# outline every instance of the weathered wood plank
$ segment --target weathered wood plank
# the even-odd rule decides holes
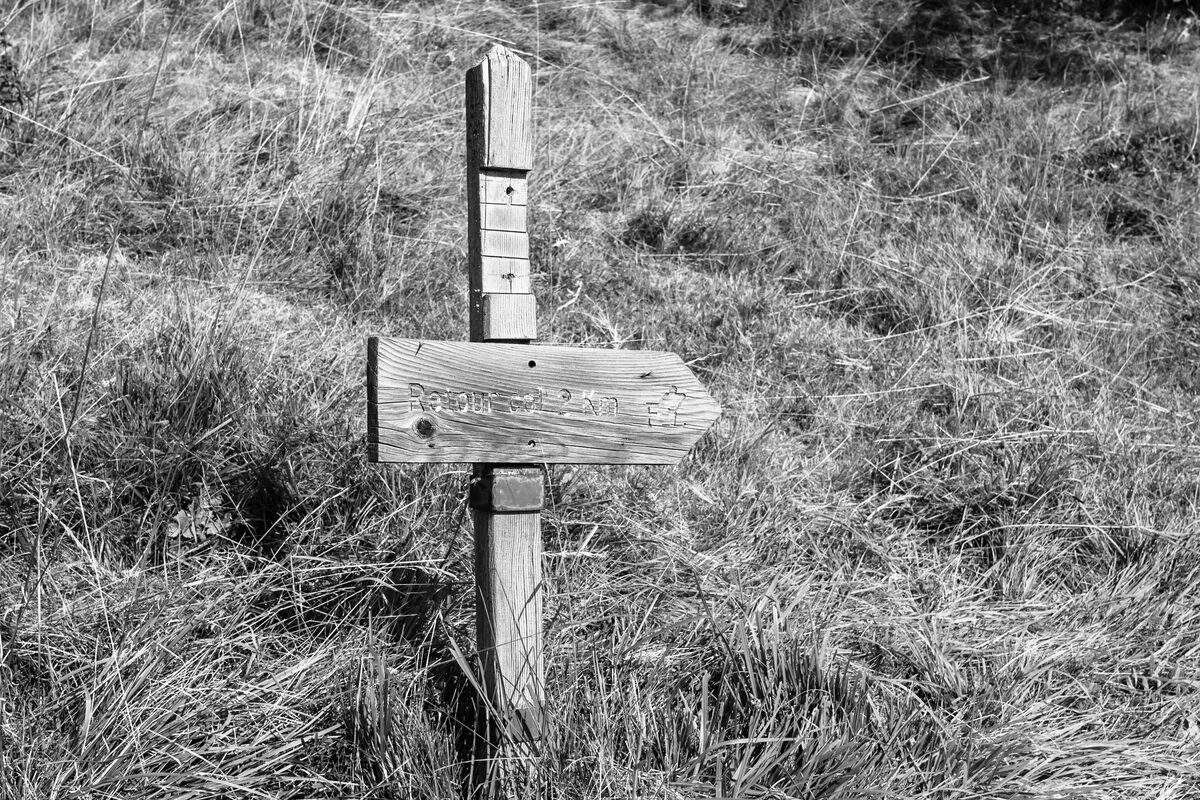
[[[493,257],[525,259],[529,259],[529,249],[528,234],[521,232],[481,230],[481,256],[486,257]]]
[[[530,262],[526,259],[513,259],[494,257],[482,257],[480,269],[481,294],[485,296],[491,293],[529,294],[531,290],[530,271]]]
[[[493,701],[507,718],[504,723],[509,735],[520,740],[537,736],[543,699],[542,596],[542,555],[539,512],[496,513],[490,509],[475,509],[476,530],[477,644]],[[542,469],[505,470],[525,480],[543,481]],[[519,730],[523,724],[533,729],[528,731]]]
[[[487,230],[522,232],[527,232],[527,207],[522,205],[509,205],[493,203],[484,203],[482,209],[482,227]]]
[[[498,46],[467,73],[466,89],[467,147],[469,315],[471,341],[484,341],[484,293],[530,293],[529,242],[524,211],[528,203],[527,173],[532,167],[532,80],[529,66],[512,52]]]
[[[523,173],[508,171],[484,172],[479,175],[477,188],[480,194],[480,201],[487,204],[502,204],[516,206],[526,206],[528,202],[528,182]]]
[[[512,341],[536,339],[536,301],[533,294],[496,293],[484,295],[483,321],[483,338],[488,341]]]
[[[515,54],[505,48],[497,46],[489,52],[481,63],[468,72],[468,97],[474,96],[479,104],[486,105],[487,113],[481,131],[481,139],[478,143],[480,168],[497,169],[532,170],[533,160],[532,109],[532,76],[528,65]]]
[[[369,401],[376,427],[367,433],[380,461],[431,463],[483,461],[519,464],[564,463],[599,464],[676,464],[719,416],[721,408],[677,355],[662,352],[601,350],[546,346],[447,342],[380,338],[370,349],[376,360],[369,368]]]
[[[470,288],[470,337],[474,343],[492,338],[531,339],[535,334],[535,308],[532,302],[496,300],[504,295],[484,292],[529,292],[526,172],[532,168],[532,81],[529,66],[505,48],[495,48],[467,76],[468,245]],[[485,779],[475,785],[475,796],[500,796],[499,788],[531,761],[529,745],[514,746],[511,742],[540,738],[543,699],[541,537],[540,508],[500,513],[490,504],[474,510],[477,640],[488,698],[497,713],[485,726],[484,770],[477,763],[474,774]],[[475,481],[494,487],[498,471],[517,484],[543,481],[543,469],[500,469],[493,464],[504,459],[496,451],[474,448],[466,460],[475,461]],[[422,411],[420,420],[412,421],[412,400],[405,415],[395,421],[400,431],[415,431],[423,454],[439,450],[441,422]],[[380,381],[375,396],[381,407],[388,407],[387,388]],[[491,283],[508,284],[491,290]]]

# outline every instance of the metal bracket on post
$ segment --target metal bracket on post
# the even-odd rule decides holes
[[[470,495],[470,506],[475,509],[489,511],[493,513],[516,513],[539,512],[544,508],[544,473],[542,469],[525,467],[517,468],[495,467],[478,472],[473,479]]]

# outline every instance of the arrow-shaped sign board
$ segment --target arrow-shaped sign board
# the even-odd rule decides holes
[[[514,464],[570,463],[663,465],[677,463],[719,416],[721,408],[677,355],[660,352],[580,349],[568,347],[371,338],[368,349],[368,442],[372,461],[418,463],[479,462]]]

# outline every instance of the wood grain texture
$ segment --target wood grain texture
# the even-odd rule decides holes
[[[542,590],[542,551],[539,513],[493,513],[476,509],[476,615],[477,643],[490,698],[506,719],[504,725],[517,738],[536,738],[539,731],[516,731],[511,724],[513,718],[537,720],[543,703]],[[541,469],[527,469],[530,479],[542,480]],[[520,716],[512,714],[521,711],[534,711]]]
[[[526,294],[530,293],[531,284],[530,275],[530,262],[526,259],[516,259],[493,257],[482,257],[480,271],[481,295],[499,293]],[[481,340],[487,338],[481,335]]]
[[[380,338],[369,351],[375,354],[368,391],[375,427],[367,432],[379,461],[425,463],[482,462],[493,463],[676,464],[719,416],[721,408],[677,355],[662,352],[602,350],[534,345],[488,344]]]
[[[376,390],[378,384],[376,371],[378,362],[378,337],[369,337],[367,344],[366,382],[368,389],[367,420],[368,437],[367,446],[367,454],[368,462],[375,463],[380,461],[377,444],[369,432],[378,429]]]
[[[470,293],[470,337],[473,343],[499,338],[527,341],[536,335],[536,310],[530,290],[526,173],[532,168],[532,81],[529,65],[507,50],[495,47],[467,76],[468,265]],[[488,720],[484,769],[473,772],[496,778],[529,761],[532,751],[515,747],[512,742],[540,738],[543,699],[541,529],[539,509],[503,514],[487,508],[474,510],[477,609],[477,640],[488,697],[497,713]],[[386,381],[377,381],[374,396],[379,407],[405,411],[394,422],[406,442],[425,455],[439,451],[456,423],[432,417],[432,396],[425,402],[423,385],[413,406],[414,383],[405,383],[409,399],[395,398],[399,405],[390,405]],[[493,463],[504,460],[495,449],[474,447],[457,460],[475,461],[475,479],[491,483],[500,470]],[[509,479],[542,481],[542,469],[520,470]],[[477,416],[490,415],[490,397],[477,394]],[[390,355],[419,357],[422,346],[401,346]],[[470,395],[459,393],[452,402],[464,401],[462,414],[470,414]],[[487,779],[475,786],[486,794],[500,784]],[[466,346],[489,348],[499,345],[474,344]]]
[[[528,182],[523,173],[507,171],[493,173],[483,172],[478,175],[478,190],[480,194],[480,202],[487,204],[502,204],[514,206],[528,206]]]
[[[479,167],[485,169],[531,170],[533,161],[532,108],[532,80],[530,68],[519,56],[500,46],[496,46],[468,74],[468,82],[479,81],[478,98],[487,104],[486,125],[483,125]]]
[[[525,341],[536,339],[536,300],[532,294],[496,293],[498,294],[484,294],[483,319],[483,338],[488,341]]]
[[[527,206],[509,205],[493,203],[483,203],[482,208],[482,226],[485,230],[519,232],[527,233]]]
[[[530,271],[527,223],[527,206],[523,204],[526,196],[523,190],[520,194],[521,204],[511,204],[507,201],[519,194],[510,185],[507,190],[510,194],[499,193],[500,202],[482,202],[480,207],[479,264],[471,270],[477,273],[480,293],[484,296],[500,293],[525,294],[530,293]],[[530,310],[530,334],[523,336],[488,331],[488,309],[484,307],[483,330],[479,331],[479,340],[498,339],[510,340],[522,338],[532,339],[537,337],[531,322],[537,314]],[[499,182],[505,184],[511,183],[506,179]],[[521,179],[520,184],[524,187],[525,181]]]
[[[485,341],[484,293],[530,293],[530,275],[527,207],[528,203],[527,172],[532,169],[532,81],[530,67],[512,52],[497,46],[467,73],[466,89],[467,145],[469,316],[471,341]]]
[[[529,253],[528,234],[523,232],[485,230],[480,231],[482,235],[481,256],[486,257],[494,257],[514,259],[529,259]]]

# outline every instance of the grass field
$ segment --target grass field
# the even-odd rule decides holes
[[[1198,798],[1200,782],[1200,25],[1184,3],[1149,14],[1072,2],[468,0],[27,0],[0,12],[28,98],[0,119],[0,783],[3,798],[456,797],[469,737],[474,634],[468,468],[378,467],[365,462],[365,337],[466,338],[463,73],[493,41],[520,51],[534,67],[537,138],[531,192],[533,268],[543,342],[680,352],[726,411],[679,468],[552,467],[544,525],[549,732],[535,760],[537,776],[557,798]]]

